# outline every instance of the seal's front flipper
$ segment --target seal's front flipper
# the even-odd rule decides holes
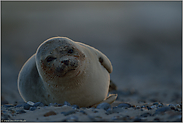
[[[97,107],[97,105],[99,105],[101,103],[107,103],[112,104],[116,99],[118,95],[116,94],[110,94],[108,97],[101,102],[96,104],[90,107]]]
[[[92,47],[91,47],[88,45],[78,42],[79,44],[83,46],[88,48],[94,52],[95,52],[98,57],[98,59],[102,66],[110,73],[114,70],[113,69],[112,65],[110,61],[107,57],[107,56],[103,54],[103,53],[96,49]]]

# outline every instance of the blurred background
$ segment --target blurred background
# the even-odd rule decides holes
[[[21,102],[22,100],[18,92],[17,83],[18,74],[21,68],[28,58],[35,53],[38,46],[45,40],[54,36],[60,36],[67,37],[73,40],[87,44],[96,48],[103,52],[111,60],[113,67],[113,71],[111,74],[111,80],[117,85],[118,90],[133,89],[137,91],[139,95],[149,97],[153,92],[161,100],[165,102],[180,101],[182,100],[182,77],[181,79],[182,72],[181,59],[182,53],[181,49],[182,45],[182,2],[100,2],[63,2],[1,2],[1,50],[1,99],[10,103]]]

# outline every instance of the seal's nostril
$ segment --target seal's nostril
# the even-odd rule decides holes
[[[71,54],[74,52],[73,49],[69,49],[68,53]]]
[[[69,60],[64,60],[60,62],[63,63],[66,65],[69,65]]]

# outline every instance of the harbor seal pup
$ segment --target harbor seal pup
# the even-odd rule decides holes
[[[71,39],[64,37],[53,37],[43,42],[38,48],[35,54],[26,61],[21,70],[18,77],[18,89],[21,96],[25,102],[30,101],[37,102],[41,102],[45,104],[54,103],[63,103],[66,101],[73,105],[77,105],[81,107],[86,107],[95,105],[104,102],[112,103],[116,99],[117,95],[111,95],[107,97],[110,81],[110,77],[109,73],[111,73],[113,69],[110,60],[102,53],[98,50],[85,44],[78,42],[72,41]]]

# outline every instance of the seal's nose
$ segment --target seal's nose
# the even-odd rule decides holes
[[[69,60],[64,60],[60,62],[63,63],[68,66],[69,64]]]

